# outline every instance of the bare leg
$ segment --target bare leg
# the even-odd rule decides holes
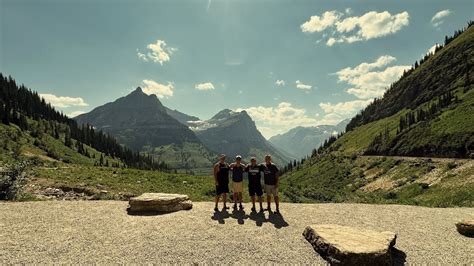
[[[223,203],[225,209],[226,207],[227,197],[227,193],[223,193]]]
[[[238,193],[234,192],[233,194],[234,208],[237,204],[238,198]]]
[[[215,198],[215,208],[219,207],[218,206],[219,199],[221,195],[217,195]]]
[[[279,196],[274,196],[275,203],[276,207],[276,211],[279,212]]]
[[[261,205],[263,205],[262,200],[263,202],[262,197],[263,196],[259,196],[258,198],[260,206],[260,210],[263,210],[263,206]]]
[[[255,196],[251,196],[252,204],[253,208],[255,208]]]
[[[239,201],[241,205],[243,201],[243,197],[242,192],[240,192],[238,193],[239,197]]]
[[[271,196],[269,195],[267,195],[267,209],[270,210],[271,209],[270,206],[271,200]]]

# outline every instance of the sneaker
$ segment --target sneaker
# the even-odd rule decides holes
[[[237,204],[234,204],[233,207],[233,209],[237,209]]]
[[[214,209],[215,212],[218,212],[218,208],[217,205]]]
[[[278,208],[275,212],[275,214],[279,215],[280,213],[279,209]]]
[[[242,204],[239,205],[240,210],[243,210],[244,208]]]
[[[256,208],[254,207],[252,207],[251,210],[252,212],[256,212]]]
[[[262,208],[260,208],[259,212],[262,213],[264,212],[264,209]]]

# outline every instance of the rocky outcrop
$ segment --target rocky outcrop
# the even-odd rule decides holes
[[[156,193],[145,193],[137,197],[134,197],[129,200],[129,206],[128,211],[133,213],[142,212],[157,212],[161,213],[172,212],[183,210],[188,210],[192,208],[192,203],[187,195],[178,194]]]
[[[315,250],[317,252],[332,265],[392,265],[392,256],[391,252],[396,240],[396,234],[391,232],[378,232],[370,230],[330,224],[324,224],[322,225],[314,225],[306,227],[303,233],[304,237],[309,241]]]
[[[458,232],[463,235],[471,237],[474,237],[474,220],[465,220],[458,222],[456,225]]]

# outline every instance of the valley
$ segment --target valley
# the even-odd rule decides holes
[[[474,167],[472,156],[474,149],[474,92],[471,78],[474,50],[471,44],[474,38],[474,29],[471,25],[446,40],[446,44],[407,72],[385,92],[384,97],[375,100],[353,118],[332,126],[299,127],[266,140],[256,126],[255,122],[247,112],[224,109],[206,121],[165,107],[155,95],[146,95],[140,87],[126,96],[96,108],[71,120],[40,99],[35,92],[17,84],[11,77],[2,77],[2,105],[2,122],[0,126],[0,143],[2,170],[6,173],[12,172],[18,162],[26,162],[28,177],[24,192],[17,200],[46,199],[60,199],[67,195],[75,198],[124,200],[144,192],[187,193],[193,201],[209,201],[213,199],[214,187],[211,175],[211,167],[219,153],[227,153],[231,162],[234,155],[241,154],[246,162],[253,155],[261,162],[265,154],[270,153],[282,172],[280,188],[282,201],[304,203],[331,202],[348,202],[421,205],[435,207],[474,206]],[[444,69],[451,69],[447,74],[428,76],[432,73],[440,73]]]

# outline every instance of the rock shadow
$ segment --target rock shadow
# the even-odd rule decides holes
[[[128,207],[127,209],[127,214],[131,216],[158,216],[170,214],[176,212],[178,211],[167,212],[153,211],[131,211]],[[187,211],[185,210],[180,210],[183,211]]]

